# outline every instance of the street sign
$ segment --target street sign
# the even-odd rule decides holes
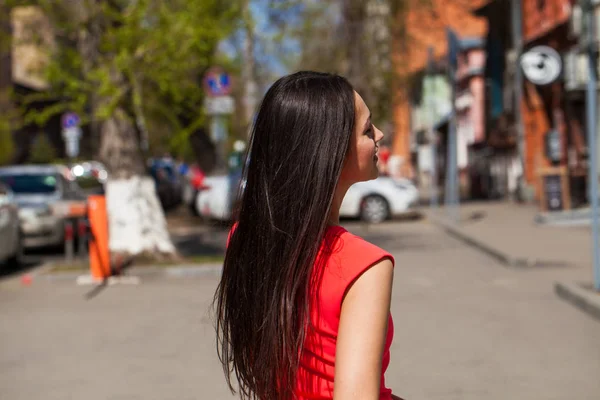
[[[79,141],[81,137],[82,132],[79,126],[80,122],[80,118],[76,113],[72,112],[68,112],[63,115],[61,120],[63,129],[62,134],[65,144],[65,148],[67,156],[71,158],[77,157],[79,154]]]
[[[547,46],[536,46],[523,54],[520,59],[520,65],[526,78],[535,85],[542,86],[553,83],[560,77],[562,70],[562,59],[558,52],[552,48]]]
[[[230,94],[232,89],[231,84],[231,79],[229,75],[219,67],[213,67],[205,74],[204,79],[204,88],[207,96],[213,96],[211,97],[222,96],[226,96]]]
[[[80,122],[80,118],[79,117],[76,113],[72,112],[69,112],[62,115],[62,125],[63,129],[73,128],[74,127],[79,126]]]
[[[233,113],[235,109],[235,104],[234,100],[232,96],[220,96],[216,97],[206,97],[204,103],[207,115],[225,115]]]

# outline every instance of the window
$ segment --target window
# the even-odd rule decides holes
[[[57,177],[53,174],[8,174],[0,176],[0,181],[7,185],[15,194],[51,194],[57,192]]]

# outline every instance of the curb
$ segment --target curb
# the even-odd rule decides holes
[[[504,251],[500,250],[489,244],[466,233],[454,224],[439,217],[427,213],[427,218],[451,236],[480,251],[493,258],[501,264],[508,267],[519,268],[546,267],[550,266],[563,267],[569,266],[567,262],[545,260],[529,259],[522,257],[515,257]]]
[[[559,297],[573,305],[594,318],[600,321],[600,293],[596,293],[591,289],[586,289],[583,285],[574,283],[556,282],[554,286],[555,292]]]
[[[174,267],[165,266],[163,267],[148,265],[150,266],[138,266],[130,268],[121,276],[136,276],[142,278],[193,278],[209,276],[220,277],[222,269],[222,264],[192,264]],[[90,271],[85,271],[69,272],[60,272],[40,274],[34,278],[41,279],[48,281],[57,281],[74,280]]]

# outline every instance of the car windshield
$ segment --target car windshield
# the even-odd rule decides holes
[[[10,187],[15,194],[50,194],[57,191],[57,179],[55,175],[51,174],[11,174],[9,175],[0,175],[0,181]]]

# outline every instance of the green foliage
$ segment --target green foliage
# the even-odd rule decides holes
[[[35,136],[35,138],[32,145],[28,162],[34,164],[43,164],[52,163],[56,158],[56,150],[48,138],[47,134],[41,133]]]
[[[5,117],[0,120],[0,165],[4,165],[9,164],[12,160],[15,146],[11,131],[9,122]]]
[[[98,1],[34,0],[56,28],[57,38],[51,62],[45,72],[45,76],[51,87],[46,93],[33,95],[24,99],[25,105],[42,99],[60,101],[40,112],[31,110],[25,117],[25,122],[42,125],[54,115],[70,110],[82,115],[82,123],[109,119],[117,107],[126,110],[133,121],[143,121],[151,135],[167,135],[167,146],[183,150],[190,132],[205,120],[202,114],[203,94],[201,76],[214,61],[215,49],[220,41],[235,29],[240,13],[239,0],[203,0],[199,1],[177,0],[124,0]],[[153,142],[163,142],[162,137]]]

